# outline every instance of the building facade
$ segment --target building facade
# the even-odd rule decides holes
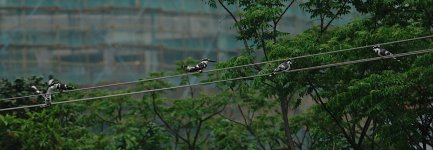
[[[0,78],[12,79],[35,75],[44,76],[53,75],[62,80],[75,83],[92,85],[112,82],[136,80],[156,71],[169,71],[175,69],[175,62],[190,57],[197,59],[208,57],[222,61],[239,54],[242,44],[235,38],[236,32],[232,26],[234,20],[221,8],[211,8],[201,0],[72,0],[0,0]],[[298,33],[308,28],[309,15],[304,13],[300,8],[295,7],[288,11],[281,22],[280,30],[292,33]]]

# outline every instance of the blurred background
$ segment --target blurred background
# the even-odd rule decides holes
[[[205,57],[222,61],[238,54],[242,46],[236,37],[232,18],[221,8],[211,8],[201,0],[0,0],[0,78],[12,79],[34,75],[44,76],[53,75],[57,78],[66,82],[88,85],[94,85],[112,82],[136,80],[145,76],[154,71],[175,70],[175,62],[190,57],[197,59]],[[309,15],[296,6],[288,10],[279,26],[279,30],[295,34],[307,29],[310,20]]]

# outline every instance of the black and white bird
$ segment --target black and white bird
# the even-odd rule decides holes
[[[208,66],[208,62],[216,62],[207,58],[203,58],[202,60],[201,58],[201,62],[194,66],[187,66],[186,69],[187,72],[200,72],[200,74],[203,70],[204,69]]]
[[[269,76],[271,77],[276,74],[281,72],[285,72],[289,70],[290,70],[292,62],[293,61],[289,59],[289,60],[286,61],[278,65],[278,67],[273,70],[273,71]]]
[[[44,93],[35,86],[31,86],[31,87],[35,92],[36,93],[41,95],[44,99],[45,104],[41,107],[47,107],[51,105],[52,100],[54,96],[53,95],[55,91],[56,90],[60,90],[58,91],[62,92],[66,90],[70,90],[74,89],[74,87],[63,84],[53,79],[50,79],[48,82],[48,87],[45,93]]]
[[[59,81],[52,79],[51,78],[48,82],[48,86],[52,88],[53,89],[57,89],[61,92],[68,90],[73,90],[74,88],[75,87],[69,86],[66,84],[60,83]]]
[[[380,45],[376,45],[374,46],[373,47],[373,51],[378,55],[382,57],[386,56],[390,56],[394,59],[398,61],[401,61],[395,57],[394,56],[392,53],[385,49],[380,47]]]

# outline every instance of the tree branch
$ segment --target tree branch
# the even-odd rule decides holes
[[[220,113],[225,109],[226,105],[224,105],[224,107],[220,110],[216,112],[211,114],[208,116],[204,118],[201,118],[197,120],[198,122],[198,126],[196,130],[195,134],[193,138],[193,141],[191,145],[190,149],[194,150],[196,148],[196,144],[198,140],[198,138],[203,122],[205,122],[207,120]]]
[[[354,122],[351,123],[349,122],[350,125],[348,126],[352,127],[350,129],[351,134],[352,132],[352,140],[355,144],[356,142],[356,123]]]
[[[175,143],[174,150],[177,150],[177,148],[179,141],[179,137],[175,136]],[[176,132],[178,132],[177,130]]]
[[[236,23],[238,23],[238,21],[232,12],[225,6],[221,0],[218,0],[219,4],[227,11],[235,22]]]
[[[275,25],[278,24],[281,19],[286,12],[292,5],[295,1],[296,0],[292,0],[291,2],[284,10],[279,16],[278,18],[274,23]]]
[[[199,119],[198,121],[199,123],[198,122],[198,127],[197,127],[195,135],[193,140],[192,147],[189,149],[195,149],[196,145],[195,145],[198,138],[198,136],[200,132],[202,126],[203,120]]]
[[[184,125],[186,126],[184,127],[183,128],[185,128],[186,140],[187,139],[189,141],[191,141],[191,135],[190,137],[191,133],[191,127],[185,125],[189,124],[188,123]],[[181,128],[182,129],[182,127]]]
[[[320,36],[324,31],[328,30],[327,29],[330,25],[342,12],[342,11],[346,5],[348,1],[349,0],[345,0],[343,4],[339,9],[337,12],[326,25],[321,31],[321,32]]]
[[[366,123],[365,123],[360,136],[358,141],[357,148],[360,149],[362,145],[364,138],[365,137],[369,127],[371,123],[372,119],[371,117],[367,117],[367,119]]]
[[[248,132],[250,132],[253,136],[257,138],[257,142],[258,142],[260,147],[264,150],[266,149],[264,145],[263,145],[261,140],[252,129],[250,125],[247,125],[240,122],[238,122],[225,116],[221,114],[218,114],[222,117],[234,123],[244,127],[246,128]]]
[[[268,61],[268,57],[267,52],[268,54],[267,50],[268,52],[264,38],[264,30],[262,26],[261,29],[261,34],[262,34],[260,38],[262,39],[260,39],[262,44],[261,43],[262,46],[266,61]]]
[[[252,111],[252,113],[251,117],[248,118],[251,123],[252,123],[255,115],[255,111]]]
[[[381,147],[381,145],[377,144],[379,143],[374,142],[374,136],[372,137],[366,136],[366,138],[370,140],[371,142],[372,140],[372,148],[373,146],[372,150],[376,149],[374,147],[374,146]]]
[[[415,139],[411,136],[410,131],[407,131],[409,130],[405,127],[401,127],[402,131],[407,135],[406,137],[410,145],[411,143],[412,147],[415,146],[419,149],[423,149],[419,146],[419,142],[418,144]],[[387,111],[389,112],[394,116],[398,116],[397,114],[393,112],[390,108],[384,107],[389,110]],[[400,123],[398,124],[403,124],[402,120],[401,122],[400,119],[396,119],[396,122]]]
[[[307,125],[306,128],[304,132],[304,135],[302,139],[302,142],[303,144],[307,135],[307,132],[309,132],[309,127]]]
[[[266,82],[262,82],[265,84],[269,86],[270,87],[274,87],[272,85]]]
[[[199,145],[200,145],[207,141],[209,138],[211,134],[212,133],[208,133],[205,139],[200,142]]]
[[[248,125],[248,122],[242,110],[242,109],[239,104],[237,106],[239,111],[240,111],[242,117],[246,125]]]
[[[154,111],[154,112],[165,126],[167,127],[170,132],[183,141],[189,145],[191,145],[188,140],[183,137],[173,130],[171,126],[166,121],[158,111],[158,109],[156,105],[155,100],[156,99],[155,96],[154,91],[152,94],[152,103]]]
[[[218,114],[222,112],[222,110],[223,112],[226,106],[225,104],[222,109],[218,111],[213,113],[206,117],[201,119],[203,121],[205,121]]]
[[[355,144],[347,133],[345,129],[340,123],[340,122],[337,118],[326,106],[322,100],[315,86],[310,81],[309,83],[316,95],[316,97],[315,99],[313,95],[313,100],[317,103],[322,106],[322,107],[331,117],[343,133],[344,136],[348,141],[351,145],[353,147],[357,146],[356,145],[356,142]]]
[[[295,144],[291,135],[290,122],[289,124],[288,115],[288,111],[289,109],[288,104],[288,100],[285,91],[280,91],[278,94],[279,99],[280,103],[281,111],[282,111],[282,115],[281,115],[283,120],[284,126],[284,133],[286,137],[286,143],[288,147],[286,147],[292,150],[295,150]]]
[[[225,9],[223,10],[226,10],[232,18],[234,20],[235,24],[238,24],[238,21],[235,16],[224,4],[221,0],[218,0],[219,4]],[[249,52],[249,47],[248,43],[244,38],[243,41],[245,47]],[[244,30],[239,26],[238,25],[238,30],[241,32]]]
[[[302,149],[301,146],[302,148],[302,143],[298,135],[296,134],[295,133],[295,137],[298,142],[294,142],[296,146],[300,148],[301,149]]]
[[[232,119],[221,114],[217,114],[222,117],[223,117],[223,118],[228,120],[232,122],[245,127],[247,125],[240,123],[242,122],[238,122]]]
[[[191,98],[195,98],[194,97],[193,87],[189,85],[191,85],[189,74],[187,77],[187,79],[190,91],[190,94]]]
[[[353,141],[355,139],[353,138],[357,135],[354,133],[354,128],[353,130],[350,128],[348,130],[350,135],[351,135]],[[351,122],[350,121],[348,118],[347,114],[344,114],[344,118],[347,123]]]
[[[282,18],[283,16],[286,12],[291,6],[295,1],[296,0],[292,0],[292,1],[284,10],[279,16],[277,19],[278,20],[273,20],[273,42],[276,43],[277,37],[277,26],[279,22]]]
[[[117,112],[118,116],[118,118],[117,116],[119,123],[122,119],[122,102],[119,103],[119,108]]]
[[[116,122],[109,120],[108,120],[104,118],[98,114],[95,115],[95,116],[102,121],[107,122],[111,124],[116,124]]]

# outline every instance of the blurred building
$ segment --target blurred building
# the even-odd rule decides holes
[[[52,74],[65,81],[83,84],[99,84],[109,82],[128,81],[142,78],[154,71],[161,71],[174,70],[176,61],[191,57],[197,59],[204,57],[225,60],[238,54],[242,44],[235,39],[235,32],[232,18],[221,8],[211,8],[201,0],[0,0],[0,78],[12,79],[34,75],[46,76]],[[279,26],[280,30],[292,33],[299,33],[308,27],[309,15],[304,13],[300,8],[294,7],[287,12]]]

